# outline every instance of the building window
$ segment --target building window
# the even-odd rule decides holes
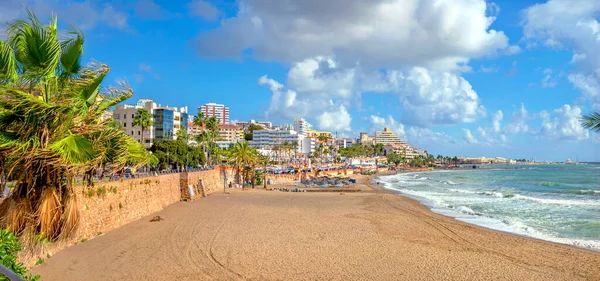
[[[123,123],[123,126],[126,127],[127,127],[126,124],[128,123]]]
[[[124,114],[123,116],[125,120],[127,115],[127,114]]]
[[[131,116],[132,120],[134,118],[134,114],[132,114]]]
[[[134,135],[134,131],[131,131],[131,135],[133,136]]]
[[[138,135],[141,135],[141,131],[138,131]]]

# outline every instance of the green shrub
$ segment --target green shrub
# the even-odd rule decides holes
[[[85,194],[88,196],[86,197],[93,197],[95,194],[95,190],[93,188],[89,188],[89,190],[88,188]]]
[[[115,194],[117,194],[118,191],[116,186],[111,186],[110,191],[114,193]]]
[[[39,265],[43,264],[45,261],[43,258],[39,258],[36,262],[35,264],[36,266]]]
[[[97,188],[96,192],[97,196],[102,197],[106,195],[107,191],[105,187],[103,186],[101,186]]]
[[[118,206],[120,210],[121,209],[123,208],[123,207],[121,202],[120,201]]]
[[[22,277],[26,280],[30,281],[39,280],[39,275],[33,276],[27,272],[27,268],[21,262],[17,262],[17,254],[21,251],[22,247],[18,241],[16,236],[7,229],[0,229],[0,263],[1,263],[16,274]],[[10,280],[1,274],[0,275],[0,281]]]

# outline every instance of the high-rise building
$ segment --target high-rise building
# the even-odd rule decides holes
[[[187,123],[183,120],[188,120],[187,107],[176,108],[168,107],[163,107],[148,99],[140,99],[136,105],[123,105],[117,106],[113,113],[113,119],[121,123],[125,132],[141,143],[143,139],[143,145],[148,148],[151,147],[155,139],[175,139],[177,132],[182,128],[187,129]],[[145,108],[152,116],[153,125],[144,129],[143,138],[142,138],[141,126],[133,126],[133,121],[139,108]]]
[[[293,130],[305,136],[307,135],[308,131],[311,127],[311,124],[307,122],[304,118],[295,118],[294,121],[293,126]]]
[[[211,103],[207,103],[199,107],[197,111],[203,113],[205,117],[215,117],[219,123],[224,124],[228,124],[229,122],[230,114],[229,107],[226,107],[222,104]]]
[[[375,136],[374,140],[375,144],[381,144],[385,145],[390,144],[398,144],[400,145],[407,144],[397,136],[390,130],[388,128],[384,128],[384,130],[375,132]]]

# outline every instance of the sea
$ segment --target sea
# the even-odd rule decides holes
[[[395,175],[379,177],[378,181],[385,187],[418,200],[435,212],[469,223],[493,229],[559,243],[567,244],[600,252],[600,165],[594,164],[585,165],[481,166],[472,170],[444,170],[428,172],[399,173]]]

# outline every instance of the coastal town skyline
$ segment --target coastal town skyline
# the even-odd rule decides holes
[[[85,63],[94,59],[107,63],[112,69],[106,81],[127,79],[136,93],[126,104],[145,97],[174,106],[189,106],[191,115],[195,115],[197,107],[208,102],[227,104],[231,109],[231,120],[267,120],[277,123],[291,123],[295,117],[303,117],[322,131],[337,131],[340,136],[354,137],[360,132],[373,132],[387,127],[412,144],[443,155],[496,156],[563,161],[569,158],[584,161],[600,161],[598,149],[599,135],[581,128],[579,120],[581,115],[599,107],[598,55],[593,26],[599,22],[594,15],[600,10],[596,1],[577,1],[578,10],[568,14],[560,12],[570,1],[454,1],[435,8],[430,1],[381,1],[367,7],[360,1],[344,2],[348,9],[332,18],[327,13],[342,3],[331,0],[326,4],[309,1],[291,1],[299,12],[291,15],[283,4],[267,5],[259,1],[141,1],[104,4],[93,1],[58,1],[54,2],[9,0],[2,3],[1,23],[25,17],[24,6],[28,6],[45,20],[52,11],[65,23],[78,25],[87,32]],[[401,19],[390,16],[385,10],[402,13]]]

